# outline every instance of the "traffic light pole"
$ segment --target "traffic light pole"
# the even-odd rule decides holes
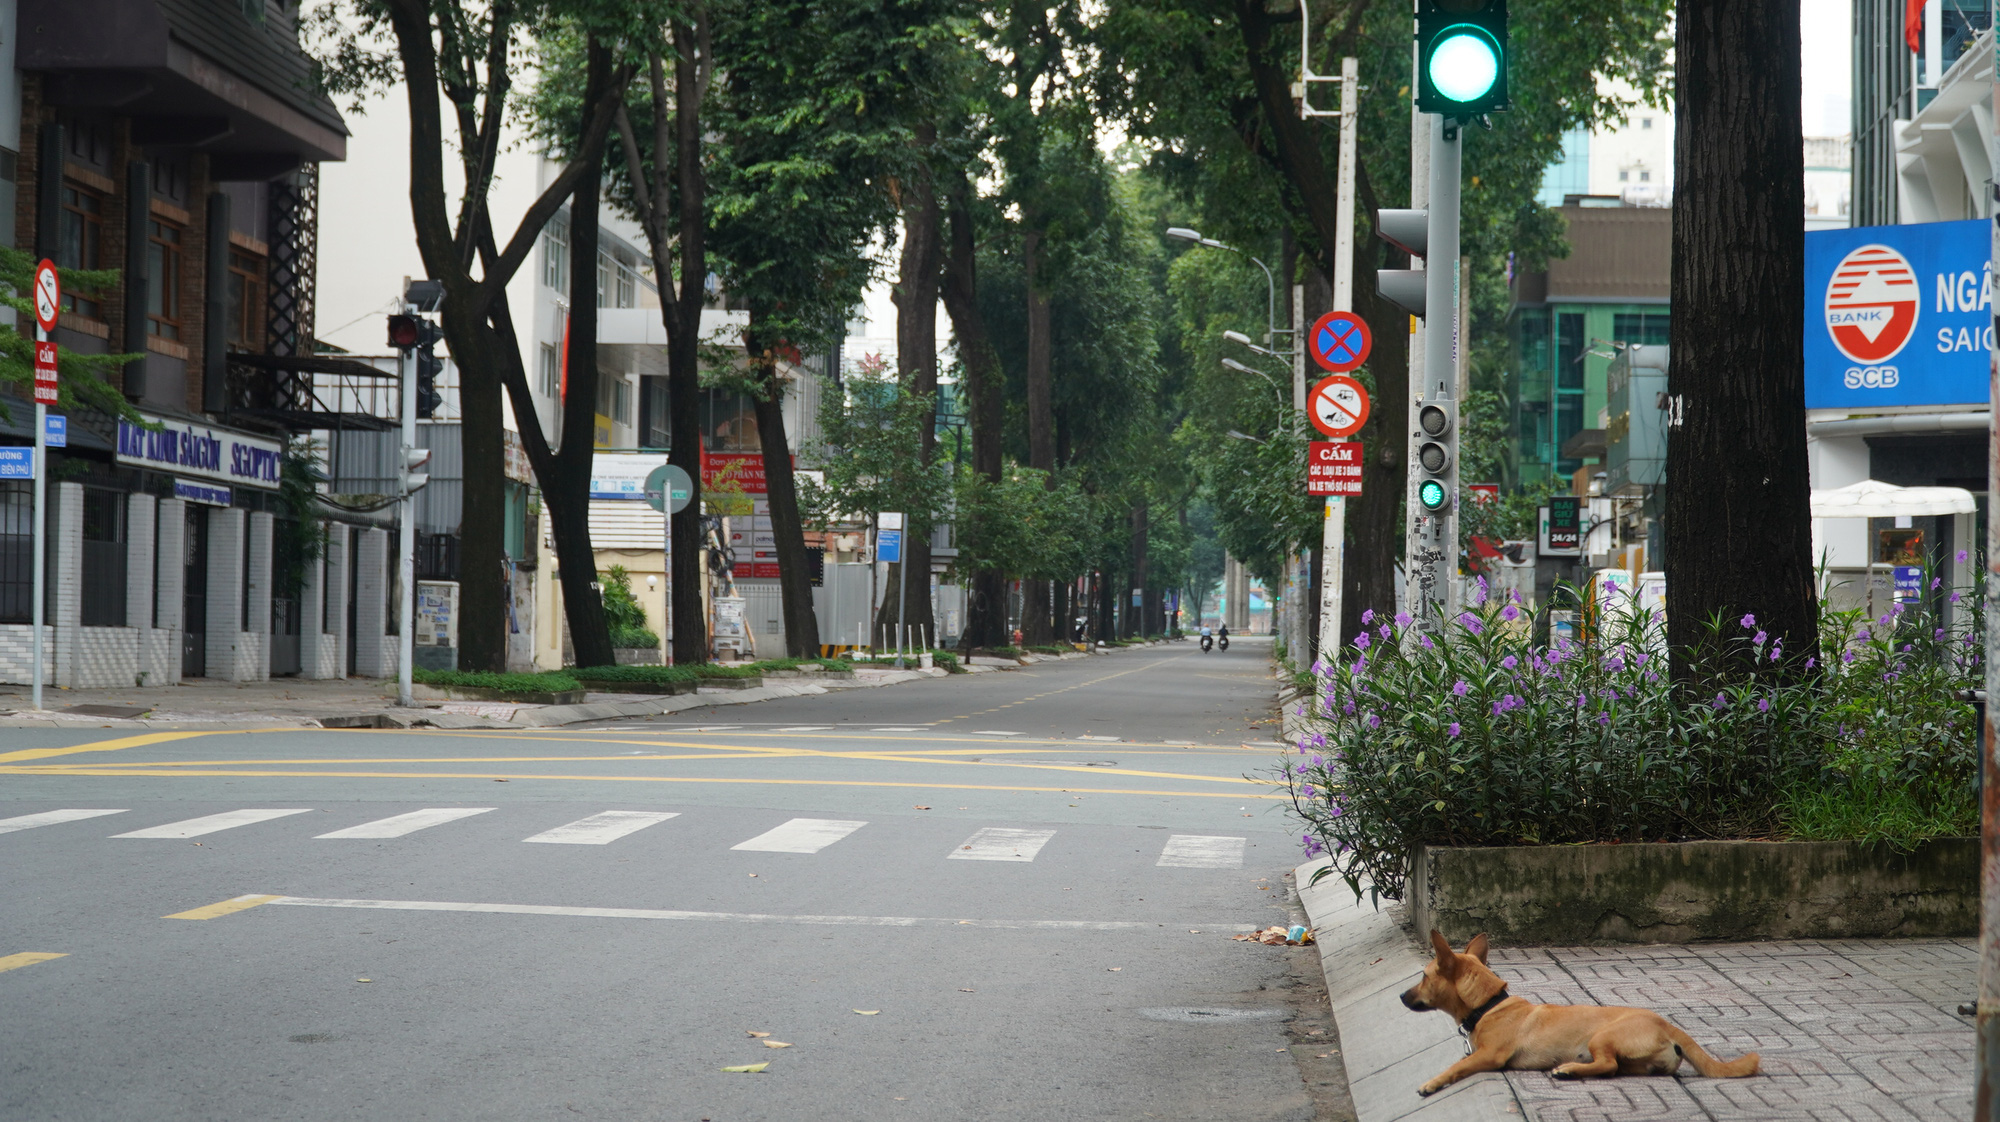
[[[1358,59],[1342,58],[1336,211],[1337,227],[1332,284],[1332,311],[1347,312],[1353,309],[1353,240],[1357,135]],[[1342,602],[1344,581],[1345,497],[1336,495],[1326,497],[1323,523],[1319,639],[1320,662],[1330,665],[1336,660],[1341,639]]]
[[[414,640],[414,493],[409,486],[409,457],[416,444],[417,381],[416,374],[417,355],[415,348],[403,348],[398,351],[401,398],[401,455],[398,460],[398,485],[403,492],[399,504],[398,590],[397,613],[399,633],[398,680],[398,704],[407,707],[414,705],[412,679]]]
[[[1453,418],[1451,474],[1456,477],[1457,371],[1460,347],[1458,306],[1460,295],[1460,192],[1462,125],[1440,115],[1429,120],[1427,226],[1422,379],[1413,389],[1413,412],[1426,404],[1441,404]],[[1421,503],[1411,502],[1410,565],[1411,614],[1422,620],[1451,618],[1458,608],[1457,487],[1452,486],[1442,507],[1429,513]],[[1410,468],[1414,481],[1421,469],[1416,452],[1419,429],[1413,423]]]

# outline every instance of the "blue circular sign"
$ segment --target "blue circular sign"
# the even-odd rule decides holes
[[[1343,373],[1356,369],[1364,363],[1371,349],[1372,339],[1365,322],[1351,312],[1330,312],[1315,321],[1308,335],[1308,350],[1315,362],[1325,370],[1335,373]]]

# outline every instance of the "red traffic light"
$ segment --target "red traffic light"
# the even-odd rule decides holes
[[[418,345],[422,331],[419,321],[415,316],[399,314],[388,316],[388,342],[390,346],[400,349],[408,349]]]

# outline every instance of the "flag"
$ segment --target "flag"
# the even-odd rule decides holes
[[[1921,52],[1921,40],[1925,0],[1905,0],[1904,38],[1911,52]]]

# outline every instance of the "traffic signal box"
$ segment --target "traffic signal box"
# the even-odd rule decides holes
[[[1418,480],[1417,497],[1425,512],[1435,514],[1450,509],[1456,490],[1456,402],[1447,400],[1425,402],[1418,410],[1418,444],[1415,457]]]
[[[398,314],[388,317],[388,341],[391,346],[400,350],[414,350],[417,382],[417,417],[431,418],[443,400],[436,388],[436,379],[442,368],[442,360],[435,355],[435,345],[443,339],[441,329],[429,320],[415,315]]]
[[[1420,111],[1439,114],[1464,122],[1489,112],[1510,108],[1507,73],[1508,31],[1507,0],[1420,0],[1417,16],[1418,67],[1417,106]]]

